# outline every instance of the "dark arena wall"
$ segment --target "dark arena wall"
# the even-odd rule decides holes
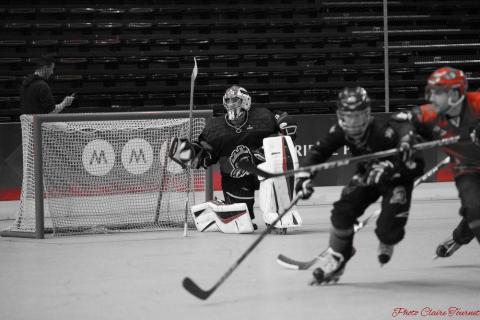
[[[45,54],[55,54],[57,62],[54,75],[49,81],[58,104],[66,94],[76,93],[74,104],[63,111],[68,113],[89,112],[169,110],[188,110],[193,58],[198,62],[198,74],[195,82],[194,109],[213,109],[217,115],[223,112],[222,96],[228,85],[237,84],[244,86],[252,97],[253,106],[286,111],[299,117],[298,153],[301,159],[314,141],[313,137],[327,128],[334,118],[336,96],[341,87],[357,85],[365,86],[372,100],[372,112],[385,112],[387,87],[389,111],[407,109],[424,102],[424,88],[427,76],[438,67],[449,65],[465,71],[469,81],[469,90],[477,90],[480,77],[479,57],[480,6],[477,0],[453,1],[391,1],[388,5],[388,64],[386,64],[384,43],[385,39],[382,1],[255,0],[233,1],[169,1],[147,0],[102,1],[32,0],[18,1],[6,0],[0,8],[0,103],[1,143],[0,179],[3,197],[15,198],[21,181],[21,150],[17,120],[22,112],[19,101],[19,85],[23,76],[33,72],[35,58]],[[328,172],[315,182],[319,185],[342,185],[350,173],[348,169]],[[450,180],[449,172],[440,171],[440,180]],[[427,162],[431,164],[440,156],[427,155]],[[389,86],[385,86],[385,69],[387,69]],[[312,114],[325,116],[311,118]]]
[[[5,0],[0,8],[0,120],[16,121],[20,113],[18,87],[21,77],[33,71],[33,59],[42,54],[57,54],[56,70],[50,84],[58,103],[66,94],[77,93],[76,102],[63,112],[77,112],[165,110],[183,110],[188,108],[190,77],[193,65],[193,56],[197,58],[199,72],[196,80],[194,102],[196,109],[211,109],[222,112],[221,96],[228,85],[240,83],[250,91],[255,105],[284,110],[295,114],[332,113],[338,89],[348,85],[363,85],[373,98],[373,111],[385,111],[385,69],[382,1],[257,0],[233,1],[169,1],[147,0],[102,1],[32,0],[21,1]],[[388,3],[389,112],[408,107],[422,102],[426,78],[434,69],[447,64],[464,70],[468,75],[471,89],[477,89],[479,80],[478,43],[480,23],[480,8],[477,0],[453,1],[422,1],[402,0]]]

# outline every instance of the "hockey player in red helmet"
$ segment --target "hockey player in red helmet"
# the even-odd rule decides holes
[[[436,109],[437,113],[445,115],[449,117],[454,117],[459,116],[465,99],[465,94],[468,87],[467,79],[463,71],[448,67],[445,67],[438,69],[431,74],[428,79],[426,89],[426,100],[431,102],[431,103]]]
[[[394,246],[403,239],[409,211],[414,179],[423,172],[423,163],[421,159],[411,159],[409,164],[404,163],[400,157],[394,156],[386,158],[360,163],[354,175],[342,191],[339,200],[334,203],[331,213],[331,224],[329,246],[320,256],[320,264],[313,273],[314,277],[312,284],[320,284],[338,281],[344,270],[346,264],[355,252],[353,245],[354,235],[354,226],[358,219],[368,207],[382,197],[382,208],[375,231],[379,240],[378,253],[378,260],[382,265],[388,262],[392,256]],[[344,146],[348,146],[353,156],[361,155],[397,147],[400,142],[399,136],[393,126],[388,122],[383,122],[370,115],[370,100],[365,89],[361,87],[344,88],[339,94],[337,102],[337,110],[338,124],[333,125],[327,134],[320,138],[307,154],[305,165],[311,165],[325,162],[335,151]],[[299,173],[296,178],[296,192],[301,192],[304,199],[309,198],[313,192],[310,173]]]
[[[405,136],[414,132],[427,140],[438,139],[458,135],[464,137],[463,142],[443,147],[443,151],[449,155],[452,160],[456,186],[458,190],[462,207],[460,211],[461,221],[448,238],[438,245],[436,252],[437,257],[449,257],[463,245],[469,243],[475,236],[480,243],[480,149],[479,145],[480,129],[479,125],[480,119],[480,92],[467,92],[468,84],[467,79],[463,71],[450,67],[442,67],[435,71],[429,76],[426,88],[426,98],[430,103],[414,108],[410,111],[398,113],[394,117],[400,122],[405,122],[401,134]]]

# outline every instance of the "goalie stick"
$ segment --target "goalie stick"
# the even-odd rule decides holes
[[[192,71],[191,78],[190,96],[189,107],[189,141],[192,141],[193,133],[193,108],[194,88],[195,80],[198,73],[198,69],[196,59],[194,56],[194,67]],[[190,192],[188,190],[187,197],[185,204],[184,223],[184,231],[183,236],[185,237],[187,236],[188,222],[188,217],[190,205]],[[192,181],[192,173],[190,168],[187,168],[187,190],[191,189]]]
[[[319,257],[323,252],[314,258],[308,261],[301,261],[290,258],[280,253],[277,257],[277,263],[284,267],[288,269],[299,270],[307,270],[318,261]],[[431,177],[444,165],[450,162],[450,157],[447,157],[433,167],[427,172],[414,181],[414,188]],[[368,216],[368,217],[357,223],[354,227],[354,232],[356,233],[362,229],[368,224],[373,221],[380,215],[381,211],[382,210],[378,209],[373,213]]]
[[[322,170],[331,169],[348,165],[352,163],[391,156],[400,152],[401,151],[397,148],[390,149],[368,154],[322,163],[298,168],[299,169],[287,170],[283,172],[271,173],[258,168],[254,164],[249,161],[242,161],[237,164],[242,169],[259,176],[266,178],[266,179],[283,176],[290,176],[302,172],[308,172],[313,173]],[[432,148],[456,143],[460,140],[460,136],[447,137],[448,138],[415,144],[412,148],[417,151],[428,149]]]
[[[302,196],[301,192],[296,194],[290,203],[285,209],[257,238],[245,251],[230,268],[226,271],[214,285],[210,290],[204,290],[197,285],[191,278],[187,277],[184,278],[182,284],[185,289],[190,293],[199,299],[206,300],[237,268],[241,263],[255,248],[263,239],[267,235],[271,232],[276,223],[280,221],[286,214],[298,201]]]

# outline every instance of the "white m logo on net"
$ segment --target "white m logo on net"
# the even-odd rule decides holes
[[[115,153],[113,147],[108,141],[100,139],[89,141],[83,151],[82,160],[84,167],[89,174],[96,176],[103,176],[109,173],[115,164]],[[143,139],[136,138],[128,141],[122,149],[121,157],[122,163],[125,169],[132,174],[141,174],[149,170],[153,162],[153,150],[149,142]]]
[[[132,174],[141,174],[149,170],[153,162],[153,150],[149,142],[143,139],[137,138],[128,141],[123,148],[121,157],[122,163],[126,170]]]
[[[113,168],[115,161],[115,153],[113,148],[110,143],[105,140],[97,139],[98,140],[93,140],[88,143],[83,150],[82,159],[83,164],[86,171],[95,176],[101,176],[105,175]]]

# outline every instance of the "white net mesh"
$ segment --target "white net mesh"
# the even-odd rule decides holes
[[[183,226],[188,195],[192,206],[195,202],[195,190],[199,197],[204,197],[205,183],[205,170],[191,170],[190,174],[168,158],[168,151],[172,137],[189,137],[189,118],[166,119],[65,122],[42,123],[43,169],[45,208],[45,229],[53,231],[55,235],[78,233],[98,233],[116,231],[139,231],[178,228]],[[21,119],[22,129],[24,173],[20,205],[17,218],[8,231],[35,232],[35,189],[33,135],[33,117],[25,114]],[[205,125],[205,118],[193,118],[193,139],[196,139]],[[194,227],[193,221],[188,214],[189,227]]]

